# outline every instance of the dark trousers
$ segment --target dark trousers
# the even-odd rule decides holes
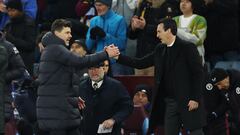
[[[164,124],[165,128],[164,127],[165,131],[165,135],[178,135],[180,131],[182,125],[182,121],[179,113],[177,109],[178,107],[177,102],[173,99],[169,98],[165,98],[166,105],[165,120],[165,126]],[[201,128],[199,129],[197,129],[190,131],[190,135],[204,135],[204,134]]]

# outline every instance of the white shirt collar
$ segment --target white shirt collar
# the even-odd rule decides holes
[[[102,80],[98,82],[92,81],[92,88],[94,84],[97,83],[97,88],[100,88],[103,82],[103,80]]]
[[[174,39],[174,41],[170,44],[166,46],[168,47],[172,47],[175,42],[176,39]]]

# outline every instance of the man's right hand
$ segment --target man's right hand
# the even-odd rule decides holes
[[[108,55],[110,58],[118,56],[120,53],[119,49],[117,48],[119,47],[117,47],[112,44],[104,48],[105,50],[108,54]]]

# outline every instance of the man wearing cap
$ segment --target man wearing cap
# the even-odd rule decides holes
[[[205,89],[203,92],[204,104],[207,115],[207,124],[204,128],[204,131],[205,135],[227,135],[226,115],[227,107],[227,101],[221,91],[218,90],[217,86],[213,85],[211,80],[210,73],[209,74],[205,74],[207,75],[206,80]]]
[[[240,92],[240,72],[236,70],[232,69],[230,70],[226,70],[219,68],[214,68],[211,74],[211,80],[213,85],[217,86],[217,88],[225,93],[225,97],[228,103],[232,116],[231,121],[232,119],[232,124],[231,130],[232,134],[237,135],[239,135],[240,133]]]
[[[126,35],[127,25],[125,21],[124,17],[117,14],[111,9],[112,1],[113,0],[95,0],[95,6],[98,14],[99,15],[91,19],[89,28],[87,34],[86,40],[86,44],[88,48],[89,51],[92,52],[96,51],[97,52],[101,51],[104,47],[110,44],[114,44],[115,45],[119,48],[121,53],[125,53],[126,43],[126,39],[127,39]],[[117,64],[113,61],[111,61],[111,67],[113,75],[121,74],[125,74],[125,70],[122,65]]]
[[[149,112],[150,110],[151,95],[152,93],[151,87],[145,84],[138,84],[135,88],[133,99],[134,105],[140,105],[144,106],[146,112]]]
[[[104,68],[104,63],[102,62],[94,66],[89,67],[88,71],[89,75],[89,79],[84,80],[80,84],[80,88],[79,92],[82,99],[85,100],[86,107],[83,111],[83,120],[80,127],[83,134],[86,135],[96,135],[102,125],[104,129],[113,129],[107,134],[116,135],[121,135],[121,128],[122,122],[126,119],[128,115],[130,115],[133,109],[133,104],[127,91],[125,87],[118,81],[112,78],[105,75]]]

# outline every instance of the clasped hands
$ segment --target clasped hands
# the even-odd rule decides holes
[[[120,52],[118,48],[118,47],[113,44],[112,44],[108,46],[103,47],[105,48],[103,49],[109,54],[107,55],[111,58],[118,59],[119,54],[120,56]]]
[[[98,39],[97,38],[97,37],[101,38],[105,38],[106,34],[104,30],[100,27],[98,26],[94,26],[96,27],[91,28],[90,33],[90,38],[94,40]]]

